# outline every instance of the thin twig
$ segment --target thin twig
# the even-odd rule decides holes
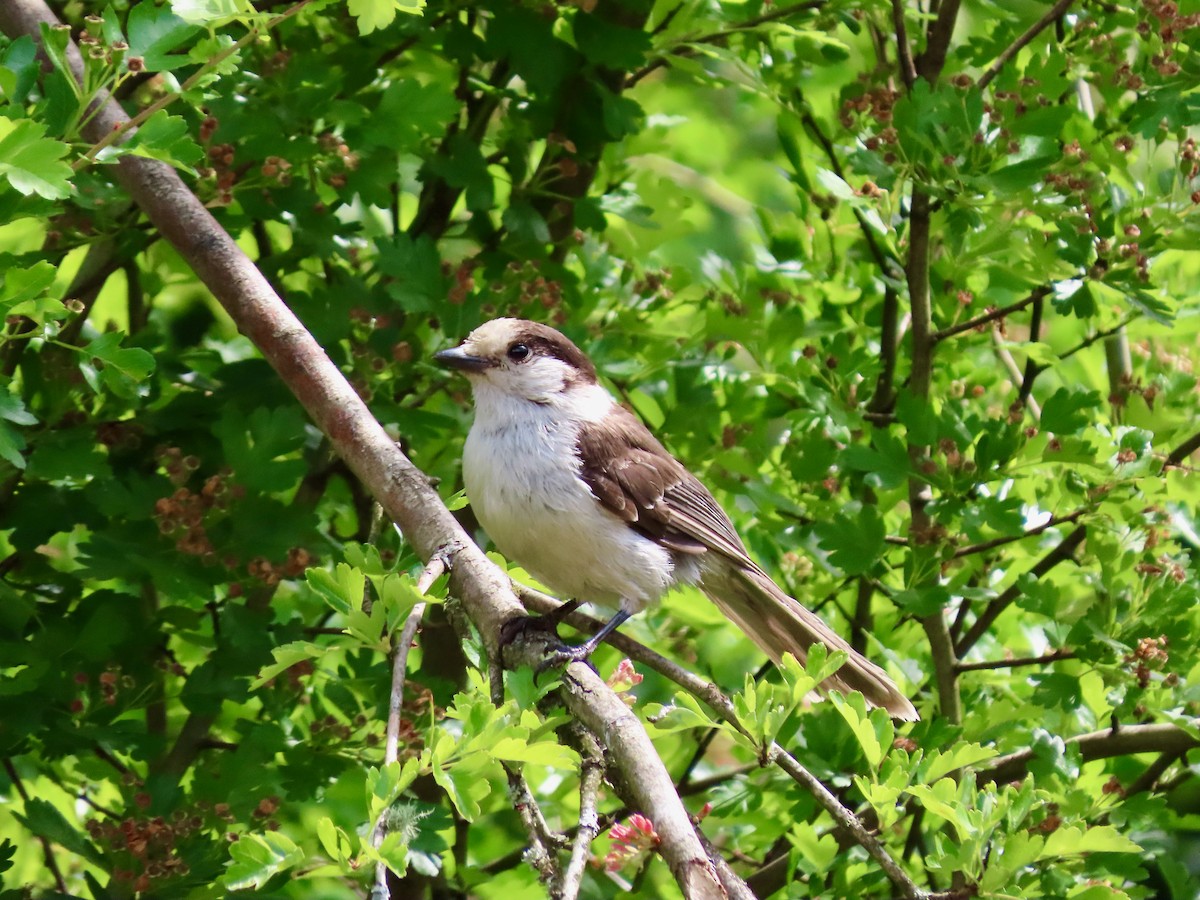
[[[384,766],[398,761],[399,738],[409,653],[426,608],[426,602],[417,602],[409,613],[393,649],[392,679],[385,739]],[[433,555],[419,577],[416,587],[418,593],[423,596],[434,582],[450,569],[455,548],[448,544]],[[387,881],[388,865],[381,860],[377,865],[372,897],[385,899],[391,896]],[[387,810],[383,810],[372,834],[372,844],[376,849],[381,846],[388,832]]]
[[[993,341],[993,350],[1009,374],[1012,382],[1023,383],[1028,372],[1029,360],[1024,371],[1018,366],[1012,354],[1004,344],[1001,332],[999,327],[993,327],[992,333]],[[1026,399],[1025,404],[1030,414],[1035,421],[1040,421],[1041,409],[1040,405],[1031,396]]]
[[[1026,361],[1026,365],[1018,394],[1018,403],[1025,404],[1030,400],[1034,380],[1040,372],[1040,367],[1031,356]],[[1044,313],[1044,298],[1039,298],[1034,303],[1032,307],[1029,330],[1029,340],[1037,343],[1040,339],[1042,320]]]
[[[903,0],[892,0],[892,16],[897,45],[897,55],[902,79],[907,88],[911,88],[917,78],[917,73],[912,54],[904,18],[904,5]]]
[[[1170,750],[1160,754],[1125,790],[1126,796],[1154,790],[1158,782],[1170,767],[1184,758],[1187,753],[1174,750]]]
[[[1169,753],[1185,753],[1200,744],[1192,734],[1176,725],[1168,723],[1154,723],[1109,729],[1066,738],[1063,744],[1077,747],[1084,762],[1107,758],[1150,752]],[[980,782],[1005,783],[1023,778],[1028,765],[1037,755],[1032,747],[990,760],[975,771]]]
[[[64,877],[57,864],[50,839],[40,834],[37,836],[42,848],[47,867],[53,875],[56,886],[60,894],[66,894],[68,890]],[[31,798],[10,758],[6,757],[3,760],[3,767],[12,784],[16,787],[17,791],[26,807],[26,815],[30,817],[31,813],[28,807],[31,802]]]
[[[1042,31],[1061,17],[1072,4],[1074,0],[1059,0],[1053,7],[1034,24],[1002,51],[992,64],[977,81],[977,86],[982,90],[995,78],[1006,64],[1022,49],[1035,39]]]
[[[603,751],[594,734],[576,723],[576,744],[581,750],[580,807],[576,832],[573,840],[571,856],[553,896],[558,900],[574,900],[578,897],[590,855],[590,847],[600,832],[597,799],[604,771]]]
[[[961,0],[947,0],[938,7],[935,19],[928,29],[925,50],[916,61],[917,74],[924,78],[932,85],[940,77],[956,24]]]
[[[1053,289],[1049,286],[1040,286],[1023,299],[1007,306],[991,310],[981,315],[934,332],[931,339],[935,344],[959,334],[977,329],[987,324],[1017,312],[1049,295]]]
[[[552,849],[556,841],[543,816],[539,806],[522,774],[506,763],[501,764],[507,777],[511,802],[525,827],[530,843],[524,854],[525,858],[539,874],[539,879],[546,885],[554,884],[558,869]]]
[[[956,669],[960,672],[984,670],[1005,669],[1036,665],[1043,665],[1062,660],[1067,660],[1076,658],[1074,651],[1063,649],[1058,649],[1048,654],[1034,657],[1027,657],[966,663],[959,662]]]
[[[1090,510],[1086,508],[1082,508],[1062,516],[1052,516],[1044,523],[1024,531],[1021,534],[997,538],[960,548],[953,555],[954,559],[985,552],[1015,542],[1039,535],[1052,528],[1065,523],[1075,522]]]
[[[1168,456],[1163,465],[1163,472],[1171,468],[1181,467],[1184,461],[1199,449],[1200,451],[1200,433],[1197,433],[1186,440],[1172,451]]]
[[[1002,612],[1020,595],[1021,589],[1019,580],[989,603],[967,632],[955,645],[956,654],[961,658],[987,631]],[[1030,572],[1035,579],[1041,578],[1057,564],[1071,557],[1086,536],[1086,525],[1079,525],[1072,533],[1065,538],[1041,560],[1036,564]]]
[[[750,30],[760,25],[787,18],[799,12],[815,10],[826,5],[826,0],[805,0],[807,1],[774,10],[733,25],[729,28],[693,38],[681,40],[676,46],[669,49],[665,53],[631,74],[625,79],[624,89],[628,90],[655,71],[668,65],[670,56],[690,56],[695,53],[694,46],[705,44],[719,45],[735,34]]]
[[[881,867],[904,897],[911,898],[928,896],[913,882],[879,842],[862,824],[851,810],[847,808],[806,769],[778,745],[773,743],[763,750],[763,761],[774,764],[804,787],[809,790],[838,824],[845,828]],[[632,659],[650,667],[704,703],[748,739],[754,740],[737,717],[732,701],[716,686],[623,634],[616,632],[605,641]],[[553,612],[560,604],[556,600],[539,592],[518,586],[519,595],[526,606],[538,612]],[[577,612],[566,617],[564,621],[580,630],[593,633],[604,625],[597,620]]]

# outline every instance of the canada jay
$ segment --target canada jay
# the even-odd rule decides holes
[[[473,390],[476,416],[464,446],[463,472],[466,491],[478,520],[500,551],[550,588],[578,602],[596,602],[619,610],[602,632],[576,649],[581,659],[627,618],[654,603],[675,586],[695,584],[777,663],[787,651],[804,661],[808,647],[819,640],[829,649],[848,650],[850,659],[821,687],[862,693],[868,702],[905,721],[918,719],[916,710],[883,670],[860,655],[816,616],[787,594],[750,558],[733,525],[707,489],[598,383],[594,365],[569,339],[547,325],[501,317],[476,328],[460,346],[437,353],[434,359],[467,375]]]

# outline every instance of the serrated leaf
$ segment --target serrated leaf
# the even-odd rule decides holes
[[[276,662],[260,669],[258,677],[251,683],[251,690],[256,690],[288,669],[300,662],[321,656],[328,652],[328,648],[305,641],[296,641],[271,649]]]
[[[348,0],[348,8],[351,14],[356,19],[360,36],[390,25],[398,12],[409,14],[419,14],[424,8],[426,0]]]
[[[307,583],[337,612],[347,615],[357,609],[361,609],[366,582],[365,576],[358,570],[344,563],[338,563],[334,573],[324,569],[308,569],[305,574]]]
[[[210,25],[243,15],[250,15],[256,13],[249,0],[171,0],[170,5],[174,14],[187,23],[194,25]]]
[[[167,71],[189,62],[185,54],[171,55],[171,51],[181,46],[198,31],[196,26],[187,22],[170,10],[147,3],[139,3],[130,11],[127,23],[129,50],[127,55],[142,57],[146,71],[154,72]]]
[[[567,747],[548,741],[532,743],[513,736],[501,739],[491,746],[490,751],[495,758],[514,762],[534,763],[551,767],[567,769],[572,768],[577,764],[578,756]]]
[[[28,830],[34,834],[47,838],[74,853],[85,857],[93,863],[103,865],[103,855],[66,818],[57,808],[47,801],[35,796],[24,803],[24,815],[14,815]]]
[[[230,857],[232,862],[220,881],[226,889],[235,891],[259,887],[276,875],[304,861],[305,853],[289,838],[280,832],[274,831],[263,835],[245,834],[230,846]]]
[[[1048,836],[1044,847],[1039,855],[1039,859],[1046,859],[1095,852],[1140,853],[1142,848],[1109,824],[1085,829],[1077,826],[1061,827]]]
[[[0,115],[0,132],[5,135],[0,141],[0,174],[18,191],[26,196],[34,194],[50,200],[66,199],[73,193],[71,166],[61,160],[71,149],[64,142],[44,137],[47,128],[39,122],[25,119],[16,122]]]
[[[95,359],[101,360],[106,366],[116,370],[133,381],[139,381],[147,377],[155,368],[154,356],[147,351],[139,348],[128,348],[120,346],[123,336],[122,332],[107,332],[94,340],[83,348],[83,353]]]
[[[332,861],[344,865],[350,858],[353,852],[350,840],[344,831],[336,826],[330,817],[326,816],[319,820],[316,828],[317,836],[326,854]]]
[[[186,121],[182,117],[169,115],[165,110],[159,110],[143,123],[130,139],[118,145],[106,147],[96,155],[97,162],[108,162],[130,155],[158,160],[193,174],[192,165],[201,159],[203,152],[199,145],[191,138]]]

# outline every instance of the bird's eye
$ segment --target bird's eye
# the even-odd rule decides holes
[[[507,350],[507,355],[509,359],[515,362],[521,362],[525,360],[530,356],[531,352],[529,347],[522,343],[515,343]]]

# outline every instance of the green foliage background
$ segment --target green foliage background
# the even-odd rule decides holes
[[[852,703],[796,704],[798,673],[747,681],[763,658],[697,594],[680,593],[626,629],[734,694],[761,736],[777,738],[871,823],[919,884],[1000,897],[1196,897],[1200,872],[1194,743],[1200,742],[1196,553],[1197,312],[1199,7],[1194,3],[1064,3],[1026,47],[1014,43],[1050,9],[1045,3],[965,1],[942,70],[921,53],[949,9],[897,4],[921,77],[907,87],[893,7],[877,0],[796,3],[431,3],[420,10],[382,1],[284,3],[72,1],[53,5],[71,30],[45,30],[46,62],[27,36],[0,44],[0,537],[0,870],[13,895],[359,897],[370,890],[372,823],[386,814],[396,835],[380,851],[418,896],[542,897],[498,760],[522,767],[552,827],[569,828],[577,815],[577,759],[553,735],[562,720],[527,673],[510,674],[510,704],[497,710],[487,700],[478,644],[452,603],[436,605],[412,655],[401,766],[379,771],[393,629],[417,600],[409,574],[420,568],[267,365],[111,178],[114,161],[132,152],[174,164],[243,246],[416,462],[453,498],[468,410],[463,386],[429,364],[431,354],[497,314],[558,324],[596,360],[605,379],[715,491],[766,568],[884,665],[916,697],[924,721],[901,731]],[[892,896],[893,887],[856,846],[840,841],[815,801],[728,730],[652,672],[631,693],[714,843],[763,896]],[[667,868],[644,853],[588,875],[584,896],[677,896]],[[91,147],[79,135],[96,91],[113,89],[131,112],[160,103],[132,140]],[[1106,743],[1103,731],[1162,725],[1172,742]],[[994,757],[1031,748],[1032,758],[999,786],[985,776]],[[82,88],[64,73],[67,38],[81,36],[89,69]],[[601,810],[624,822],[631,812],[605,796]],[[924,285],[932,333],[921,338]]]

